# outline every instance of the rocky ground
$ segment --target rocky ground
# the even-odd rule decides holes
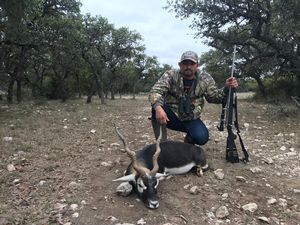
[[[63,104],[55,102],[24,103],[17,105],[6,106],[2,101],[0,105],[0,148],[1,152],[0,173],[0,225],[19,224],[44,225],[48,224],[79,225],[124,225],[137,224],[141,225],[222,224],[278,224],[293,225],[300,224],[300,114],[296,106],[279,104],[274,106],[254,102],[248,99],[239,101],[239,119],[242,136],[250,155],[250,164],[232,164],[225,161],[226,132],[220,132],[215,128],[219,121],[220,105],[207,104],[202,118],[210,129],[210,142],[204,146],[208,161],[212,168],[200,178],[193,173],[172,177],[161,182],[158,191],[160,206],[157,210],[148,210],[134,193],[127,197],[118,196],[115,191],[118,183],[111,181],[121,176],[130,160],[119,150],[123,148],[111,125],[115,122],[128,141],[131,149],[137,150],[154,141],[149,119],[149,105],[145,97],[140,97],[136,100],[124,99],[108,101],[106,105],[99,105],[98,101],[88,105],[82,100],[73,100]],[[183,140],[183,134],[176,132],[168,132],[168,138],[172,140]]]

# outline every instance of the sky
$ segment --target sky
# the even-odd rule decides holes
[[[81,0],[82,5],[80,13],[85,14],[89,13],[93,16],[101,16],[107,18],[108,22],[114,24],[115,28],[126,27],[131,31],[135,31],[141,34],[146,49],[145,54],[151,57],[156,56],[160,64],[168,64],[176,68],[178,67],[178,62],[182,53],[189,50],[197,52],[199,56],[209,50],[209,47],[203,44],[199,38],[195,39],[194,31],[188,27],[192,22],[189,20],[183,20],[176,18],[174,13],[171,13],[162,8],[167,5],[167,0]]]

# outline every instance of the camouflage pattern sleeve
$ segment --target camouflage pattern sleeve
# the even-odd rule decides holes
[[[172,83],[174,83],[174,80],[173,75],[175,72],[171,70],[167,71],[166,71],[155,84],[150,91],[149,97],[149,101],[150,101],[152,107],[154,108],[159,105],[163,106],[164,99],[171,87]]]
[[[205,94],[205,99],[210,103],[215,103],[219,104],[222,103],[222,99],[223,99],[225,95],[224,90],[224,88],[219,89],[216,85],[214,79],[209,75],[208,75],[209,77],[207,87]]]

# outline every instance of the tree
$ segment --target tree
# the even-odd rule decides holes
[[[17,83],[17,99],[19,103],[21,100],[21,85],[24,80],[24,74],[30,64],[29,61],[32,55],[32,51],[37,50],[40,48],[51,47],[52,42],[47,38],[53,31],[47,22],[52,20],[70,17],[79,13],[79,2],[75,0],[69,0],[65,1],[57,0],[25,0],[2,0],[0,5],[3,10],[1,10],[1,22],[1,26],[3,29],[3,33],[1,33],[1,44],[0,46],[1,50],[4,54],[5,59],[3,63],[1,71],[8,77],[8,102],[12,104],[13,98],[13,88],[15,83]]]
[[[133,62],[135,69],[135,76],[134,76],[132,81],[133,85],[132,94],[133,92],[133,99],[135,99],[135,95],[137,92],[138,85],[142,85],[142,87],[144,86],[151,81],[151,76],[153,75],[151,72],[153,69],[158,67],[159,65],[156,57],[151,57],[147,56],[144,54],[139,54],[134,57]]]
[[[207,44],[225,53],[230,54],[233,44],[237,44],[239,48],[240,57],[249,56],[240,59],[246,63],[250,63],[243,68],[253,67],[258,62],[263,62],[266,58],[269,61],[275,60],[276,64],[276,71],[271,71],[275,74],[282,74],[282,76],[288,75],[294,78],[298,85],[295,89],[299,94],[300,76],[300,48],[299,44],[300,38],[300,17],[299,13],[300,9],[300,2],[297,0],[286,1],[282,0],[248,0],[250,1],[238,0],[234,1],[230,0],[202,0],[198,1],[194,0],[171,0],[169,3],[169,8],[174,10],[179,17],[185,18],[192,17],[193,21],[192,27],[197,30],[197,35],[206,37]],[[259,71],[258,69],[253,75],[259,82]],[[263,69],[264,74],[269,71],[267,69]]]
[[[92,97],[97,90],[102,105],[105,103],[104,92],[104,85],[103,81],[104,79],[105,63],[106,63],[103,50],[107,44],[109,46],[108,40],[114,28],[112,24],[110,24],[106,18],[102,17],[91,17],[90,15],[86,15],[83,19],[83,38],[77,40],[79,43],[82,57],[88,65],[93,75],[89,78],[93,81],[89,81],[90,85],[90,90],[88,96],[87,102],[91,102]],[[92,83],[96,83],[96,91],[95,89],[95,85]]]

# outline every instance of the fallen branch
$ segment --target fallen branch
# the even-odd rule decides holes
[[[299,104],[300,100],[299,97],[295,96],[291,96],[291,98],[295,103],[298,108],[300,108],[300,102]]]
[[[176,215],[174,216],[178,217],[183,220],[183,221],[186,225],[188,222],[188,220],[182,215]]]

